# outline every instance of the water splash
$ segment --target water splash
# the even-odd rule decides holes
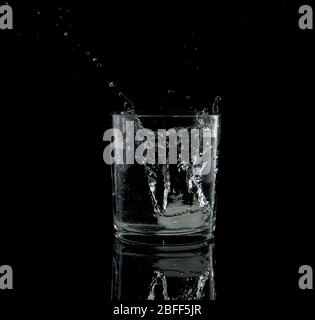
[[[163,165],[162,171],[163,173],[164,181],[164,185],[163,202],[163,210],[165,211],[167,207],[168,202],[168,198],[171,186],[170,172],[169,169],[169,163],[165,164],[167,165]]]
[[[221,102],[222,98],[221,96],[217,96],[214,101],[213,105],[212,106],[212,113],[216,115],[220,114],[219,113],[219,103]]]
[[[209,279],[210,272],[209,269],[207,269],[204,274],[199,276],[198,282],[197,285],[196,300],[201,300],[204,296],[205,293],[204,290],[206,284]]]
[[[204,214],[204,220],[212,213],[212,200],[208,200],[202,187],[203,183],[203,177],[194,174],[195,165],[190,163],[188,164],[181,164],[179,169],[186,172],[186,180],[188,192],[193,195],[195,202],[198,206],[186,206],[185,211],[172,211],[168,209],[171,186],[171,177],[169,165],[167,164],[160,166],[144,163],[144,168],[147,179],[149,191],[155,217],[165,216],[166,212],[169,217],[195,212],[201,209]],[[71,23],[69,23],[69,19],[71,12],[68,8],[59,7],[57,17],[56,25],[61,32],[61,34],[67,41],[71,42],[71,47],[81,52],[87,61],[99,70],[103,69],[104,63],[100,57],[93,53],[91,49],[87,49],[79,42],[74,40]],[[110,80],[107,84],[109,88],[114,90],[121,99],[123,107],[123,113],[130,115],[134,120],[136,130],[143,129],[144,127],[140,118],[136,113],[134,104],[120,88],[117,83]],[[197,128],[203,128],[211,126],[209,119],[209,110],[205,109],[200,112],[196,112],[196,118]],[[159,198],[157,194],[158,180],[160,171],[162,173],[163,183],[162,202],[159,204]],[[221,98],[217,96],[212,106],[212,114],[219,114],[219,105]],[[175,95],[175,89],[170,87],[167,91],[168,96],[167,100],[173,102]],[[191,48],[195,54],[199,54],[202,48],[194,44],[186,45],[187,49]],[[192,97],[189,95],[185,96],[185,103],[190,103]],[[200,65],[195,63],[193,67],[198,70]],[[140,145],[144,139],[135,142]],[[192,33],[190,37],[195,38],[195,33]],[[179,150],[179,159],[181,158],[181,154]],[[177,219],[172,221],[177,224]]]
[[[125,112],[135,117],[135,119],[139,120],[139,124],[140,123],[140,119],[139,118],[136,114],[135,112],[135,108],[133,103],[123,92],[119,92],[119,97],[121,97],[123,99],[124,109]],[[141,123],[141,127],[143,127],[142,125]]]
[[[157,176],[157,172],[154,171],[154,167],[153,165],[151,166],[147,164],[144,164],[145,169],[145,173],[147,177],[148,181],[149,189],[151,197],[154,213],[153,215],[156,217],[160,215],[161,214],[161,210],[157,199],[156,196]]]
[[[162,225],[167,226],[173,225],[173,228],[180,228],[181,224],[173,217],[183,216],[189,214],[199,212],[203,214],[199,217],[201,222],[206,220],[213,213],[214,196],[215,192],[211,189],[211,199],[208,198],[203,187],[205,177],[200,174],[196,174],[197,171],[209,163],[201,163],[193,161],[186,163],[182,161],[182,145],[178,141],[178,161],[177,165],[178,171],[182,171],[186,173],[186,187],[189,194],[191,194],[194,201],[194,205],[183,205],[176,207],[168,207],[170,196],[172,199],[177,196],[171,194],[171,180],[170,167],[168,162],[163,165],[154,165],[144,162],[144,171],[148,181],[148,187],[152,203],[154,217],[158,218],[158,222]],[[135,122],[135,130],[143,129],[144,127],[139,117],[136,113],[134,103],[121,92],[118,95],[123,98],[124,106],[124,112],[132,116]],[[206,107],[203,111],[197,112],[195,117],[196,121],[195,126],[199,129],[213,129],[214,124],[212,119],[209,115],[209,111]],[[162,175],[163,183],[163,187],[161,204],[157,195],[157,190],[160,183],[159,175]],[[213,155],[213,159],[208,160],[213,162],[214,170],[214,180],[216,173],[216,165],[217,155],[214,149]],[[218,112],[218,107],[221,97],[216,97],[213,105],[214,111]],[[201,150],[199,156],[201,157],[212,148],[212,145],[208,145],[206,150]],[[182,197],[178,197],[175,203],[182,203]],[[109,87],[117,87],[114,83],[110,82]],[[142,140],[135,142],[139,145],[144,141]],[[200,130],[201,138],[204,130]],[[182,128],[172,128],[178,131]],[[157,138],[159,132],[155,132]]]
[[[204,272],[197,277],[187,274],[186,276],[182,271],[176,270],[171,271],[175,274],[179,274],[179,278],[182,278],[184,282],[180,291],[174,296],[170,296],[168,292],[168,287],[167,278],[163,270],[156,268],[149,287],[149,292],[146,300],[159,300],[158,291],[162,293],[163,300],[175,300],[173,301],[182,300],[202,300],[205,296],[206,292],[205,291],[206,285],[209,281],[210,276],[214,276],[207,267]]]
[[[148,300],[155,300],[156,296],[156,292],[157,288],[161,287],[162,289],[162,293],[164,300],[170,300],[167,290],[167,284],[166,277],[163,271],[158,269],[157,268],[154,272],[154,275],[151,282],[149,289],[149,293],[147,299]]]

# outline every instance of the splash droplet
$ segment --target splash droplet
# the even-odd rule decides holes
[[[218,114],[219,112],[219,104],[222,99],[222,97],[221,96],[217,96],[214,101],[213,105],[212,106],[212,110],[213,114]]]
[[[108,86],[112,88],[116,87],[117,84],[115,82],[111,81],[108,83]],[[119,94],[120,96],[120,93]]]

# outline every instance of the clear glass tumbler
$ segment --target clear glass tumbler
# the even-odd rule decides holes
[[[216,178],[218,167],[218,149],[220,134],[220,115],[212,115],[205,112],[194,113],[181,112],[165,115],[138,113],[113,113],[112,118],[113,130],[104,135],[104,139],[111,142],[104,150],[104,160],[112,165],[112,190],[114,225],[117,237],[129,241],[166,245],[195,243],[213,238],[215,227],[215,196]]]
[[[174,301],[191,300],[215,300],[215,267],[214,243],[205,242],[183,246],[146,246],[135,244],[131,244],[115,239],[113,257],[112,273],[111,296],[112,300],[119,301],[170,300]]]

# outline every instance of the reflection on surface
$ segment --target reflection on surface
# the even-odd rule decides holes
[[[215,299],[213,260],[213,251],[214,247],[213,243],[204,243],[196,245],[188,245],[179,247],[171,246],[156,247],[133,244],[127,244],[116,238],[114,246],[112,277],[112,300],[211,300]]]

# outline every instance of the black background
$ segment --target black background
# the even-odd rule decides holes
[[[314,48],[314,31],[298,29],[298,8],[303,3],[284,1],[246,3],[242,0],[229,3],[225,1],[177,3],[147,2],[134,3],[91,1],[85,3],[71,2],[9,1],[14,11],[14,30],[1,30],[1,118],[1,249],[0,264],[10,264],[14,270],[14,291],[0,293],[0,301],[29,301],[30,310],[46,303],[56,311],[63,304],[71,314],[86,306],[92,311],[109,312],[105,307],[110,300],[112,235],[110,173],[102,158],[103,149],[102,134],[110,126],[109,113],[121,107],[121,102],[108,86],[108,81],[115,81],[124,93],[141,109],[173,106],[208,105],[216,95],[222,95],[223,125],[220,168],[216,249],[217,258],[217,304],[253,301],[265,304],[291,299],[302,301],[310,299],[312,292],[298,289],[298,267],[304,263],[314,266],[313,225],[313,166]],[[96,68],[92,57],[97,57],[104,67]],[[191,101],[184,100],[189,94]]]

